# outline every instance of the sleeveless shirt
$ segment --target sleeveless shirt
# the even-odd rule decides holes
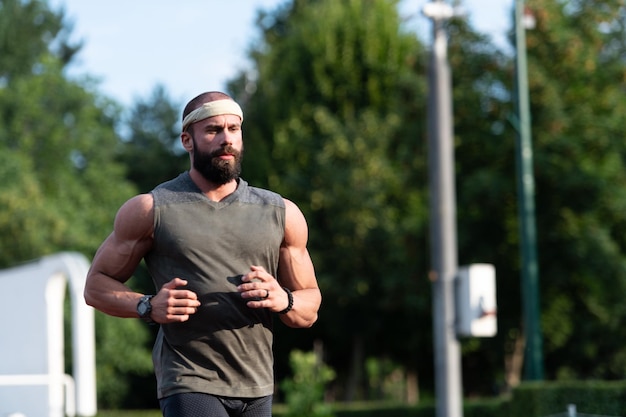
[[[154,240],[152,249],[144,258],[157,290],[177,276],[189,282],[185,288],[197,293],[201,305],[187,322],[161,325],[153,349],[153,359],[157,381],[158,398],[185,392],[200,392],[229,397],[252,398],[273,394],[273,319],[270,310],[249,308],[236,288],[252,265],[260,265],[276,278],[280,247],[284,237],[285,208],[282,196],[269,191],[249,186],[243,179],[239,179],[236,191],[219,202],[209,200],[185,172],[174,179],[157,186],[151,193],[154,199]]]

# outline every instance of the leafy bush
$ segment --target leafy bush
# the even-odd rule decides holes
[[[293,373],[293,377],[282,382],[281,386],[285,393],[287,409],[285,417],[332,417],[331,407],[324,403],[324,393],[326,383],[334,379],[335,373],[332,369],[322,363],[314,352],[304,352],[297,350],[290,352],[290,363]]]

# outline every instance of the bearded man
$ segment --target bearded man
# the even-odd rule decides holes
[[[301,210],[292,202],[271,191],[253,187],[240,177],[243,152],[242,122],[244,112],[232,98],[222,92],[206,92],[192,99],[183,110],[181,141],[190,158],[190,169],[174,179],[159,185],[149,193],[135,196],[122,205],[115,218],[113,230],[96,252],[87,278],[84,295],[88,304],[109,315],[139,319],[160,326],[153,350],[153,360],[157,382],[157,394],[164,417],[240,416],[245,417],[270,417],[274,387],[273,362],[273,316],[277,315],[285,325],[296,328],[309,328],[317,319],[321,298],[312,261],[307,249],[308,228]],[[155,294],[139,294],[125,284],[144,259],[155,285]]]

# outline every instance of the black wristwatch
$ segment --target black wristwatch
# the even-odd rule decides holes
[[[151,318],[152,306],[150,301],[155,295],[143,295],[140,299],[137,305],[137,310],[139,317],[143,320],[148,323],[152,324],[155,322]]]

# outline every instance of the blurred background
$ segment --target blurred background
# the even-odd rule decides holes
[[[275,360],[278,382],[291,377],[290,351],[311,351],[335,372],[323,389],[328,402],[387,401],[414,404],[434,397],[432,293],[430,271],[427,141],[428,67],[432,24],[419,13],[425,2],[388,0],[212,2],[105,2],[0,0],[0,269],[60,251],[78,251],[91,259],[98,245],[110,232],[117,208],[127,199],[187,170],[188,158],[179,145],[180,116],[185,102],[205,90],[224,90],[243,105],[246,153],[242,175],[250,184],[275,190],[299,205],[309,222],[311,251],[324,299],[318,323],[306,331],[276,326]],[[626,303],[622,302],[626,287],[626,3],[622,0],[528,0],[525,5],[535,24],[526,31],[534,168],[543,378],[554,381],[621,380],[626,372]],[[488,263],[496,266],[499,333],[493,338],[461,338],[463,394],[467,398],[488,398],[505,395],[523,381],[525,342],[522,320],[520,238],[516,168],[516,111],[513,1],[457,2],[466,12],[446,22],[452,84],[459,264]],[[156,408],[150,352],[155,331],[138,320],[121,320],[96,314],[98,401],[101,408]],[[129,285],[146,292],[153,290],[149,276],[140,268]],[[279,388],[276,401],[284,401],[284,392]]]

